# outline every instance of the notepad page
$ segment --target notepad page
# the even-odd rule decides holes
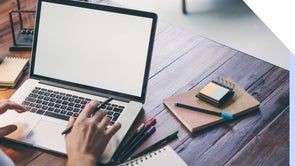
[[[160,166],[164,165],[173,166],[187,166],[187,165],[177,153],[168,145],[167,146],[143,156],[140,157],[128,162],[122,164],[119,166]]]
[[[28,60],[27,58],[9,57],[5,57],[3,61],[0,65],[0,84],[3,85],[8,85],[15,84],[18,79],[21,75],[25,66],[28,62]]]

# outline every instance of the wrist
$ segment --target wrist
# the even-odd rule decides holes
[[[82,165],[87,166],[96,166],[97,162],[97,160],[94,156],[90,155],[87,155],[83,154],[85,155],[80,155],[69,157],[68,156],[67,166],[78,166]]]

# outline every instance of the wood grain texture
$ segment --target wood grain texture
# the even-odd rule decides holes
[[[232,158],[226,165],[236,165],[240,164],[245,165],[269,165],[270,163],[273,165],[288,165],[289,157],[289,109],[287,108],[275,119],[259,133],[254,137],[253,137],[251,141]],[[284,126],[284,128],[281,127]]]
[[[25,164],[28,166],[42,165],[49,165],[58,166],[62,166],[66,165],[66,157],[63,155],[56,154],[47,152],[48,153],[43,153],[33,160]]]
[[[4,151],[14,162],[17,165],[24,165],[39,156],[42,152],[34,148],[23,145],[13,142],[0,138],[0,149]]]
[[[289,71],[283,69],[203,37],[181,29],[159,19],[157,28],[146,99],[143,109],[127,136],[131,135],[140,123],[144,122],[153,117],[157,118],[156,131],[137,151],[141,150],[152,144],[176,130],[179,130],[178,139],[173,140],[170,144],[188,165],[289,165]],[[253,96],[261,102],[259,111],[237,119],[231,122],[227,122],[192,134],[163,106],[163,99],[203,85],[218,77],[230,77]],[[8,141],[0,138],[0,148],[12,158],[16,165],[66,165],[66,156],[57,154]],[[12,55],[22,57],[30,57],[31,52],[8,52],[12,40],[8,14],[9,10],[16,7],[16,1],[12,0],[0,1],[0,56]],[[15,89],[0,88],[0,99],[8,99],[28,76],[27,74]],[[36,0],[21,0],[22,6],[28,9],[35,9]],[[117,6],[118,4],[101,0],[100,3]],[[27,21],[33,24],[32,18]]]
[[[17,10],[17,5],[16,0],[1,0],[0,7],[0,51],[1,49],[0,54],[5,53],[1,51],[8,49],[11,44],[12,40],[12,38],[9,17],[9,12],[12,10]],[[35,10],[36,8],[36,0],[20,0],[21,8],[23,10]],[[24,14],[22,15],[24,26],[30,28],[34,27],[34,23],[35,15],[34,14]],[[19,19],[18,18],[18,14],[13,14],[13,19],[16,30],[18,30]]]
[[[288,80],[286,80],[280,87],[264,100],[261,104],[260,108],[260,112],[240,118],[232,123],[227,123],[218,127],[214,128],[210,132],[202,133],[202,138],[197,137],[195,138],[190,138],[187,140],[187,144],[182,145],[178,148],[180,155],[184,157],[188,157],[186,161],[192,160],[191,165],[201,165],[209,162],[215,165],[224,165],[226,162],[228,160],[244,146],[268,124],[277,116],[289,105],[287,104],[289,96],[288,87]],[[200,149],[202,151],[194,150],[195,154],[194,158],[189,158],[193,155],[189,155],[194,149]]]

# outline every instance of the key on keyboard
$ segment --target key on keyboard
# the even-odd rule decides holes
[[[27,110],[31,112],[64,120],[68,120],[70,116],[77,117],[87,103],[91,101],[91,99],[61,92],[50,90],[43,88],[36,87],[28,96],[23,102],[22,104],[26,106]],[[107,110],[107,115],[110,119],[112,124],[114,124],[118,118],[125,107],[118,105],[109,103],[101,109]]]

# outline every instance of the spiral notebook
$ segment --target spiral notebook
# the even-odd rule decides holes
[[[0,87],[14,87],[17,83],[22,75],[29,61],[29,59],[28,58],[10,57],[5,57],[0,65]]]
[[[187,165],[177,153],[168,145],[160,149],[137,158],[130,161],[124,163],[119,166],[160,166],[164,165],[173,166],[187,166]]]

